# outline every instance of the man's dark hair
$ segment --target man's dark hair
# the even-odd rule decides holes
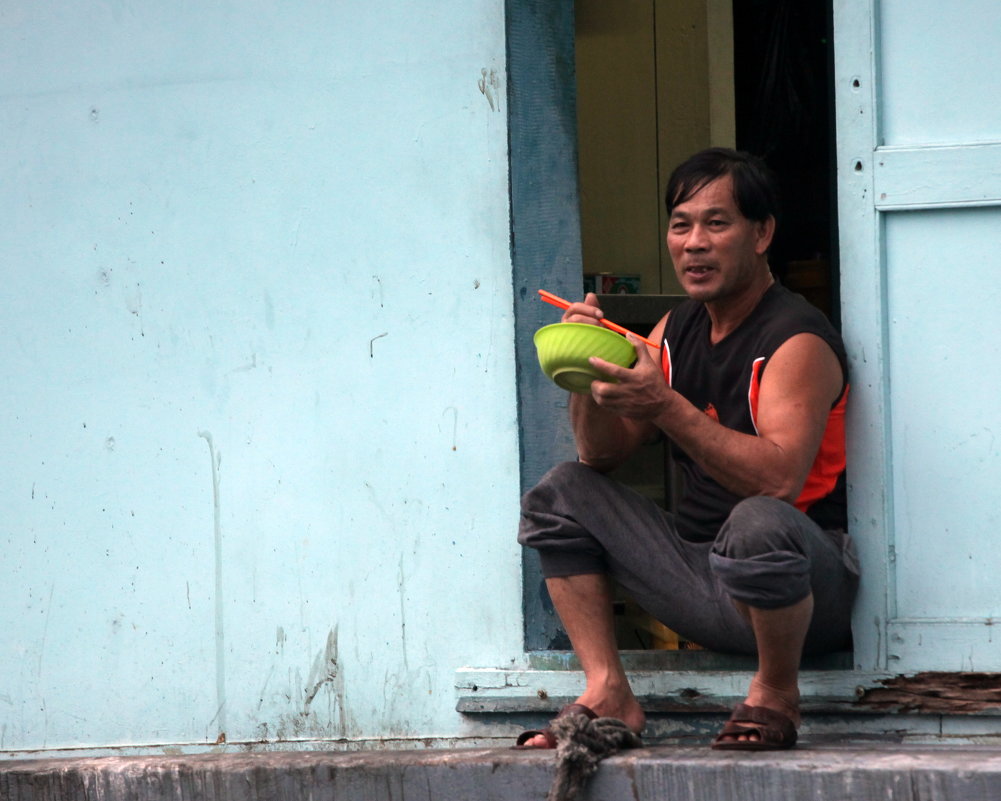
[[[770,217],[779,218],[779,192],[776,178],[768,166],[759,158],[748,153],[725,148],[710,148],[697,153],[678,166],[670,175],[665,195],[668,218],[676,206],[687,201],[706,185],[719,178],[729,175],[732,179],[735,203],[743,216],[754,222],[764,222]]]

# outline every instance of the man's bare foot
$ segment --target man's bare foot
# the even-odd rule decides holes
[[[597,691],[586,690],[584,694],[579,697],[576,702],[588,707],[599,717],[611,717],[622,721],[634,732],[639,735],[645,726],[645,714],[630,689],[625,692],[601,693]],[[539,748],[549,748],[549,743],[544,735],[537,735],[523,742],[522,747]]]

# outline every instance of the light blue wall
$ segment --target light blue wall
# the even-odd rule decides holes
[[[0,450],[0,751],[128,746],[288,740],[459,737],[466,729],[454,709],[453,670],[466,664],[501,665],[521,653],[520,554],[512,539],[517,515],[518,464],[508,207],[503,3],[499,0],[279,2],[202,2],[8,0],[0,9],[0,259],[2,263],[0,382],[4,392]]]

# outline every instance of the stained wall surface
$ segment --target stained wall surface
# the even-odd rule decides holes
[[[518,460],[510,258],[503,3],[496,0],[409,2],[194,2],[9,0],[0,9],[0,262],[2,266],[0,357],[0,753],[88,748],[462,736],[464,723],[454,709],[453,670],[464,664],[504,664],[522,650],[520,554],[515,542]]]

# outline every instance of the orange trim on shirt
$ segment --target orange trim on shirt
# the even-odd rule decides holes
[[[754,426],[755,434],[759,434],[757,424],[757,414],[759,401],[760,385],[760,375],[766,361],[765,357],[757,357],[752,364],[752,370],[748,393],[748,400],[752,425]]]
[[[845,426],[844,419],[849,387],[846,385],[840,398],[829,413],[825,429],[817,454],[808,474],[802,490],[794,503],[795,507],[804,513],[817,501],[832,493],[840,476],[846,468]],[[760,374],[765,362],[764,356],[753,361],[748,397],[751,418],[757,434],[757,418],[760,388]]]
[[[665,336],[661,350],[661,368],[665,379],[669,387],[672,386],[672,373],[671,368],[670,349],[667,340]]]
[[[813,465],[802,490],[794,505],[804,513],[813,503],[830,494],[834,489],[841,474],[845,471],[846,463],[845,430],[845,411],[848,393],[847,385],[839,401],[830,412],[822,441]]]

